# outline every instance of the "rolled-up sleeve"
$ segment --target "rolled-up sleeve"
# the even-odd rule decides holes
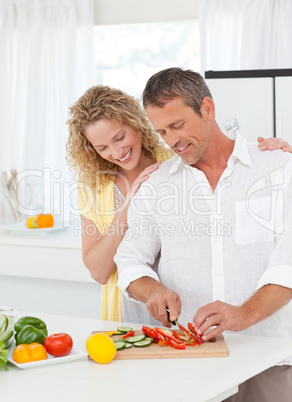
[[[279,169],[278,175],[276,180],[272,181],[271,189],[277,190],[277,200],[275,206],[275,247],[270,256],[267,268],[260,278],[258,285],[258,289],[269,284],[274,284],[283,286],[288,288],[292,288],[292,163],[290,162],[285,168]],[[274,178],[275,179],[275,172],[273,172]]]
[[[117,250],[114,260],[117,266],[118,272],[118,280],[117,285],[127,299],[134,300],[127,290],[130,283],[143,277],[149,277],[154,279],[159,282],[159,277],[153,269],[154,264],[161,247],[161,241],[155,229],[155,204],[151,195],[151,186],[143,185],[133,199],[128,211],[128,219],[127,217],[128,227],[125,236]]]

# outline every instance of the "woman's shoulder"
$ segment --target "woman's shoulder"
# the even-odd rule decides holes
[[[170,149],[172,148],[166,148],[165,146],[161,146],[161,149],[157,152],[156,156],[156,160],[158,161],[161,160],[163,162],[171,158],[175,155],[175,152]]]

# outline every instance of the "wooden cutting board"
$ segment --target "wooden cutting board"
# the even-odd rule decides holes
[[[175,358],[188,358],[211,357],[225,357],[229,355],[229,351],[225,342],[223,335],[221,334],[215,338],[215,341],[210,342],[206,342],[199,346],[186,346],[186,349],[180,350],[174,348],[170,346],[161,346],[156,343],[152,343],[152,344],[146,347],[141,348],[132,346],[132,348],[126,349],[121,350],[117,352],[115,359],[117,360],[130,359],[152,359]],[[144,333],[142,331],[136,330],[134,335],[139,335]],[[92,333],[103,333],[106,331],[95,331]],[[121,336],[112,336],[111,339],[116,339]]]

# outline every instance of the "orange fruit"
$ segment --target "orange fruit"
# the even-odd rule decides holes
[[[53,227],[54,223],[54,218],[52,214],[39,214],[36,219],[38,229],[39,228],[44,228]]]

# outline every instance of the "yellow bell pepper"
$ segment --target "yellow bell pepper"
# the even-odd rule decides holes
[[[21,344],[16,347],[13,351],[13,353],[12,357],[15,362],[20,364],[30,362],[42,360],[47,359],[47,353],[45,347],[41,344],[34,342],[36,343],[28,344]]]

